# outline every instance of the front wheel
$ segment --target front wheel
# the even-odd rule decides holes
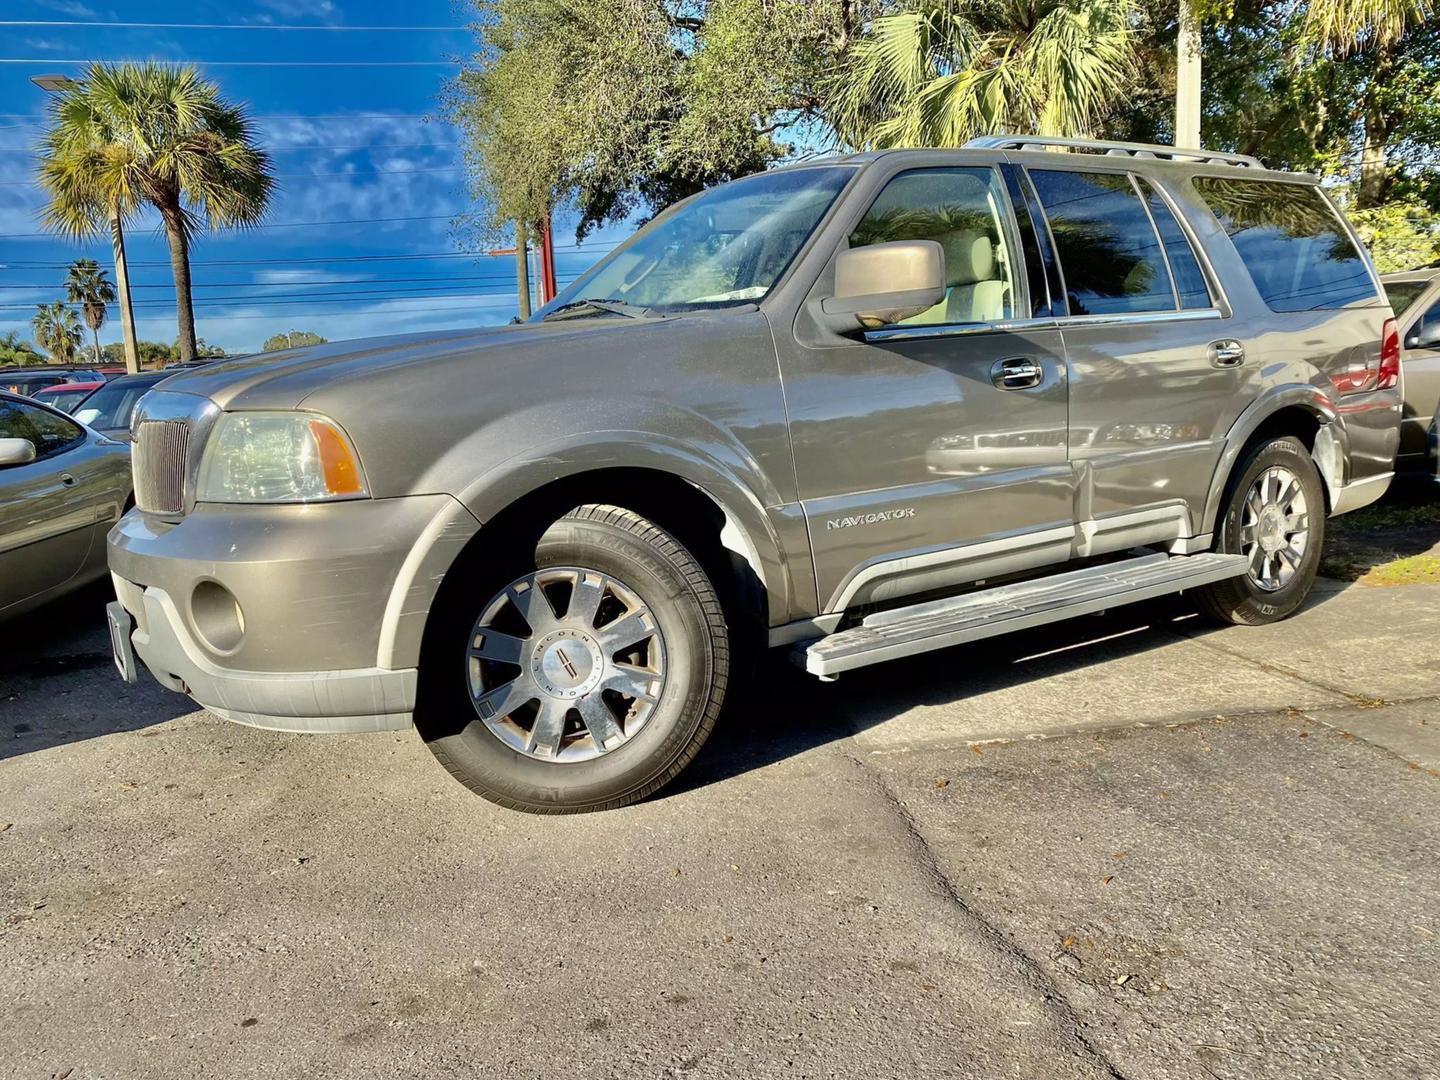
[[[1203,611],[1219,621],[1239,625],[1260,625],[1284,619],[1305,601],[1317,575],[1326,526],[1324,494],[1321,478],[1307,449],[1297,438],[1287,436],[1257,445],[1242,462],[1230,490],[1219,527],[1219,551],[1245,555],[1249,564],[1245,575],[1203,587],[1195,593]]]
[[[457,779],[485,798],[511,808],[540,813],[569,813],[617,807],[639,800],[667,783],[691,761],[713,728],[723,700],[729,667],[728,638],[720,602],[703,569],[679,541],[639,515],[619,507],[587,504],[566,514],[546,530],[523,565],[474,576],[478,586],[437,614],[422,661],[416,723],[434,755]]]

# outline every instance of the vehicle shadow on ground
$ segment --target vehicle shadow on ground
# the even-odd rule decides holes
[[[915,707],[946,705],[1122,659],[1185,640],[1195,640],[1228,629],[1203,618],[1185,596],[1173,596],[848,672],[832,683],[822,683],[789,662],[782,653],[774,652],[740,697],[729,704],[711,739],[693,764],[661,797],[719,782],[877,727]],[[1352,586],[1321,580],[1302,610],[1312,610]]]
[[[186,697],[166,691],[143,672],[138,686],[126,685],[114,670],[103,605],[114,597],[107,581],[0,624],[0,760],[106,735],[147,728],[195,711],[198,707]]]

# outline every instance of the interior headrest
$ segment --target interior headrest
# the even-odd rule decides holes
[[[988,235],[971,230],[959,230],[936,237],[944,250],[947,287],[957,287],[992,279],[995,273],[995,263],[993,243]]]

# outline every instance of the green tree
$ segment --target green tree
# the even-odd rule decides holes
[[[1000,4],[984,0],[916,0],[876,20],[852,50],[835,83],[830,116],[842,140],[855,147],[958,146],[979,135],[1005,131],[1065,136],[1095,136],[1109,110],[1128,92],[1137,61],[1138,41],[1133,26],[1136,12],[1132,0],[1021,0]]]
[[[460,222],[484,243],[496,242],[510,220],[535,224],[556,208],[570,205],[579,212],[581,237],[597,224],[658,208],[711,184],[762,169],[816,136],[830,140],[820,122],[824,74],[857,34],[866,14],[883,6],[861,0],[472,0],[479,41],[474,61],[451,86],[447,101],[449,115],[466,133],[466,161],[479,211]]]
[[[48,228],[69,236],[93,236],[105,230],[112,214],[127,222],[147,204],[159,211],[169,247],[176,291],[181,358],[195,357],[196,339],[188,255],[193,238],[202,227],[250,226],[262,221],[273,187],[268,156],[254,144],[252,127],[243,108],[224,101],[216,84],[202,78],[194,68],[151,63],[111,65],[96,63],[89,68],[85,77],[53,96],[49,104],[49,124],[40,149],[39,181],[48,198],[42,219]]]
[[[322,344],[326,343],[327,339],[313,332],[292,330],[287,332],[275,334],[265,340],[261,348],[261,352],[274,352],[292,348]]]
[[[106,320],[108,304],[115,302],[116,296],[115,289],[106,272],[93,259],[83,258],[72,263],[68,270],[66,282],[67,301],[79,305],[82,316],[92,334],[95,362],[100,363],[101,352],[98,334]]]
[[[1387,157],[1415,86],[1404,87],[1405,39],[1434,13],[1431,0],[1308,0],[1295,59],[1297,66],[1308,67],[1323,59],[1348,58],[1360,61],[1351,73],[1359,76],[1353,122],[1360,132],[1359,179],[1356,194],[1356,207],[1363,209],[1376,206],[1385,199],[1395,179]],[[1436,87],[1433,68],[1429,74],[1430,91]]]
[[[37,312],[32,320],[36,342],[53,363],[67,364],[74,361],[77,349],[83,337],[80,321],[75,312],[63,302],[57,301],[47,305],[37,305]]]
[[[21,338],[18,333],[12,331],[0,336],[0,365],[15,366],[25,366],[42,363],[44,359],[35,349],[31,343]]]

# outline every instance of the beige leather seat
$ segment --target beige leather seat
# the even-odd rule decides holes
[[[1005,283],[999,279],[993,243],[989,236],[972,230],[958,230],[935,237],[944,250],[947,291],[945,300],[931,309],[904,321],[904,325],[921,325],[996,321],[1005,317]]]

